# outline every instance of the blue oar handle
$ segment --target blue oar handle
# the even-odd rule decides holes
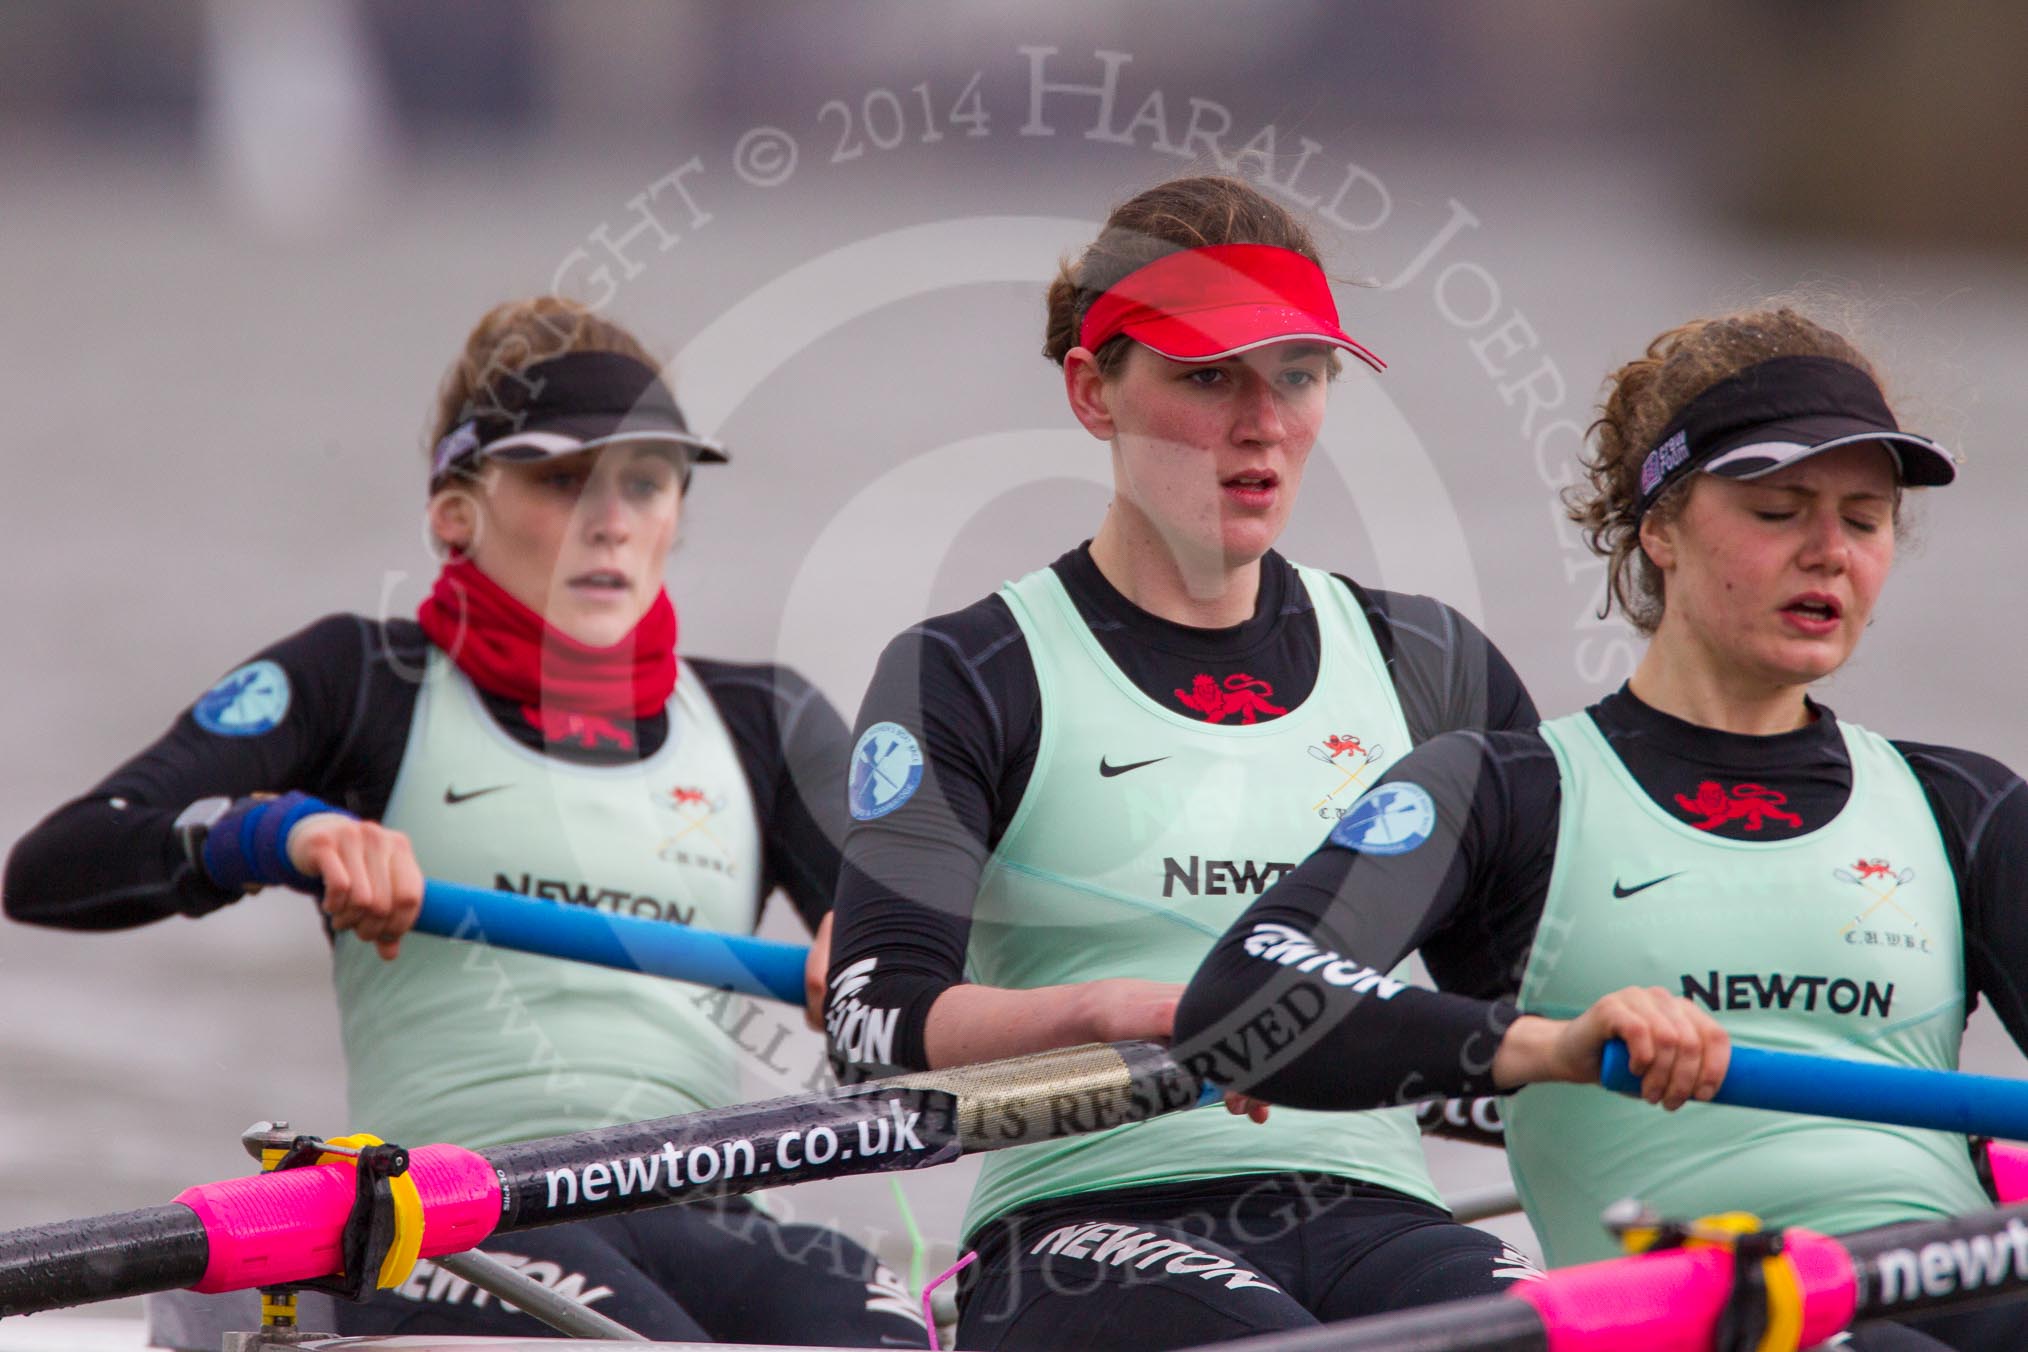
[[[2028,1140],[2028,1082],[1995,1076],[1849,1061],[1819,1056],[1734,1046],[1725,1080],[1713,1100],[1721,1104],[1937,1130],[2019,1141]],[[1607,1089],[1638,1094],[1640,1081],[1629,1069],[1626,1043],[1615,1038],[1604,1046],[1600,1080]]]
[[[1603,1087],[1622,1094],[1639,1094],[1641,1081],[1632,1072],[1629,1065],[1630,1053],[1626,1043],[1616,1038],[1607,1041],[1602,1050],[1601,1059],[1600,1082]],[[1740,1049],[1734,1048],[1735,1059]]]
[[[433,880],[426,882],[423,904],[413,927],[420,932],[684,981],[798,1005],[804,1004],[803,976],[808,947],[738,935],[721,933]]]

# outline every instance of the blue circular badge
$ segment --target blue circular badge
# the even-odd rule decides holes
[[[236,737],[252,737],[267,733],[279,724],[289,707],[291,692],[287,674],[276,662],[264,659],[249,663],[228,674],[197,700],[191,712],[199,725],[213,734]]]
[[[1356,852],[1377,855],[1396,855],[1412,851],[1429,838],[1436,824],[1436,812],[1432,796],[1417,783],[1401,781],[1375,786],[1350,807],[1329,836],[1330,842]]]
[[[848,806],[854,819],[864,821],[882,817],[909,801],[922,780],[922,754],[917,740],[907,729],[893,722],[880,722],[866,729],[853,750],[848,793]]]

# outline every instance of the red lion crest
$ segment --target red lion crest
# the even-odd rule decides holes
[[[1803,822],[1799,814],[1782,810],[1781,805],[1786,802],[1786,794],[1755,783],[1739,783],[1729,792],[1717,781],[1700,782],[1695,796],[1675,795],[1675,801],[1687,813],[1701,814],[1705,819],[1692,823],[1697,829],[1710,831],[1730,821],[1743,820],[1747,831],[1760,831],[1768,818],[1795,828],[1802,828]]]
[[[533,727],[538,728],[547,743],[569,743],[594,748],[604,742],[629,751],[635,745],[633,733],[601,715],[581,713],[544,706],[524,705],[521,711]]]
[[[1266,697],[1272,695],[1274,689],[1270,683],[1243,673],[1236,673],[1225,678],[1222,684],[1209,675],[1201,673],[1195,677],[1190,692],[1178,688],[1173,692],[1180,703],[1198,713],[1211,723],[1221,723],[1230,715],[1239,715],[1243,724],[1253,725],[1262,714],[1272,717],[1286,714],[1286,708],[1270,703]]]

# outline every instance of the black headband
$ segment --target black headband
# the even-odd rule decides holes
[[[1870,441],[1882,443],[1894,457],[1900,482],[1915,486],[1941,486],[1956,477],[1952,456],[1928,439],[1901,431],[1875,380],[1853,364],[1821,356],[1784,356],[1765,360],[1721,381],[1696,396],[1677,413],[1643,461],[1635,519],[1639,520],[1669,489],[1693,472],[1704,471],[1738,479],[1754,479],[1836,446]]]

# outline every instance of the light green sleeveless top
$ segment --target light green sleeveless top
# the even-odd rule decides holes
[[[1804,836],[1761,844],[1717,838],[1669,815],[1634,780],[1588,715],[1578,713],[1542,726],[1560,769],[1562,802],[1553,877],[1520,992],[1525,1012],[1572,1018],[1605,993],[1631,985],[1656,985],[1685,995],[1712,1011],[1739,1045],[1906,1066],[1955,1069],[1965,1014],[1960,910],[1954,877],[1922,786],[1886,739],[1841,721],[1853,775],[1851,796],[1836,818]],[[1696,1103],[1669,1115],[1643,1102],[1586,1086],[1536,1084],[1515,1095],[1508,1114],[1508,1158],[1532,1223],[1554,1266],[1614,1255],[1598,1214],[1616,1199],[1636,1196],[1670,1218],[1688,1218],[1740,1208],[1771,1223],[1835,1233],[1890,1222],[1955,1214],[1987,1206],[1962,1136]]]
[[[381,961],[371,944],[340,934],[334,947],[334,974],[349,1072],[349,1101],[354,1127],[413,1146],[441,1140],[474,1148],[720,1106],[739,1098],[734,1043],[709,1017],[713,996],[697,986],[412,933],[394,962]],[[683,665],[669,708],[669,739],[646,761],[624,766],[576,766],[523,747],[495,723],[469,681],[439,649],[431,648],[404,757],[382,822],[409,835],[426,876],[719,931],[751,933],[759,903],[760,845],[751,793],[730,737],[697,673]]]
[[[1171,711],[1148,699],[1105,654],[1052,570],[1044,568],[1001,590],[1027,640],[1040,692],[1041,741],[1025,796],[984,870],[970,935],[970,977],[991,987],[1028,988],[1117,976],[1186,983],[1217,938],[1269,884],[1314,850],[1336,819],[1408,746],[1407,726],[1380,652],[1351,593],[1327,574],[1298,568],[1320,624],[1321,661],[1312,693],[1284,715],[1249,726],[1242,698],[1216,724]],[[1283,1171],[1315,1171],[1353,1177],[1436,1201],[1411,1111],[1324,1115],[1276,1107],[1265,1127],[1209,1107],[1069,1140],[1007,1150],[986,1156],[964,1225],[967,1234],[1001,1212],[1047,1197],[1143,1185]],[[1235,675],[1187,693],[1219,709],[1227,691],[1273,697]]]

